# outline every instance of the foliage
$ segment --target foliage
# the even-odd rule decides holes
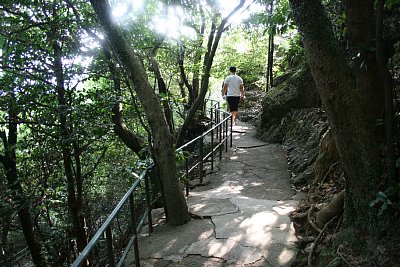
[[[111,108],[118,97],[113,91],[108,80],[100,78],[107,74],[104,58],[97,56],[100,51],[93,36],[89,36],[85,29],[93,24],[90,6],[83,2],[72,1],[62,3],[47,2],[42,5],[35,2],[23,1],[16,4],[9,0],[0,6],[2,26],[0,33],[2,37],[1,91],[0,132],[7,133],[8,111],[4,108],[10,105],[10,98],[2,95],[15,95],[15,108],[18,114],[18,142],[16,148],[17,157],[18,179],[26,196],[26,203],[30,203],[32,216],[41,240],[48,264],[60,266],[71,257],[74,249],[69,242],[75,238],[72,233],[68,202],[68,184],[65,177],[62,148],[69,146],[74,153],[71,157],[74,177],[83,179],[83,203],[82,212],[88,222],[96,222],[110,210],[132,181],[132,171],[129,167],[138,159],[112,133]],[[2,246],[8,247],[22,236],[16,215],[17,210],[6,208],[15,206],[9,185],[7,190],[1,190],[0,196],[2,200],[1,213],[5,223],[1,225],[4,236]],[[66,103],[65,108],[69,134],[68,138],[60,138],[60,107],[58,94],[60,85],[56,83],[56,74],[54,64],[56,43],[61,48],[61,52]],[[132,119],[127,121],[127,125],[137,129],[140,134],[145,132],[138,121],[134,109],[130,108]],[[22,246],[16,245],[7,250],[3,260],[7,261]],[[4,170],[0,164],[1,187],[6,187]],[[91,234],[96,224],[87,226]],[[0,145],[0,153],[4,154],[4,146]],[[99,203],[99,199],[107,200]]]
[[[378,215],[383,215],[384,212],[388,212],[389,211],[389,207],[391,207],[398,211],[400,208],[400,182],[389,187],[383,192],[381,191],[377,193],[377,196],[375,200],[371,202],[370,207],[378,206],[379,208]]]
[[[392,9],[394,7],[398,5],[400,5],[400,0],[389,0],[385,1],[385,8]]]
[[[290,69],[294,68],[303,62],[305,62],[305,53],[303,45],[301,40],[301,36],[297,33],[292,35],[290,39],[286,41],[282,42],[282,44],[277,47],[276,56],[277,60],[276,61],[277,75],[282,74]]]
[[[326,9],[328,15],[332,22],[332,23],[336,37],[340,42],[345,42],[347,33],[346,17],[345,10],[345,6],[344,1],[325,0],[324,2]]]
[[[227,74],[230,66],[237,66],[239,75],[244,79],[244,82],[248,84],[253,83],[260,79],[264,75],[264,71],[267,54],[267,42],[261,31],[255,29],[251,32],[242,28],[238,28],[228,33],[223,39],[221,48],[217,53],[213,70],[213,76],[218,77],[223,80]]]
[[[250,28],[258,27],[261,25],[265,25],[264,34],[273,35],[279,34],[282,35],[291,31],[297,28],[293,20],[293,15],[288,0],[284,0],[282,1],[273,1],[273,11],[271,15],[270,8],[271,1],[261,1],[266,7],[266,9],[255,14],[251,16],[251,18],[246,21],[245,25]]]

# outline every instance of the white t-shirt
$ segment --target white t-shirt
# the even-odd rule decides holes
[[[224,82],[224,83],[228,85],[227,96],[240,96],[240,87],[243,83],[243,79],[240,77],[234,74],[230,74],[232,75],[227,76]]]

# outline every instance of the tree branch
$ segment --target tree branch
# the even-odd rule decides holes
[[[83,175],[83,180],[84,180],[95,171],[101,162],[101,161],[104,157],[108,149],[106,146],[105,149],[103,149],[102,153],[98,159],[97,160],[93,167],[87,172]]]
[[[197,111],[202,105],[204,101],[208,88],[209,83],[210,71],[213,63],[213,59],[215,55],[218,45],[226,24],[231,17],[239,10],[244,6],[245,0],[241,0],[240,2],[228,16],[223,19],[217,29],[217,32],[214,39],[215,25],[213,23],[212,29],[207,46],[208,50],[204,58],[204,64],[203,62],[204,71],[201,82],[201,90],[189,112],[187,117],[182,126],[177,138],[176,144],[178,147],[182,145],[187,131],[189,128],[189,126],[194,118]]]

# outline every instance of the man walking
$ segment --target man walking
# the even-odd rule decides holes
[[[244,91],[243,80],[240,76],[236,75],[236,68],[237,67],[233,66],[229,68],[230,72],[230,75],[225,78],[223,91],[228,103],[229,109],[232,115],[232,120],[234,126],[235,124],[238,111],[238,106],[241,99],[245,97],[244,95]]]

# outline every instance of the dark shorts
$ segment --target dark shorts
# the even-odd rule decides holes
[[[240,96],[227,96],[227,100],[230,112],[237,111],[238,111],[238,108],[240,100]]]

